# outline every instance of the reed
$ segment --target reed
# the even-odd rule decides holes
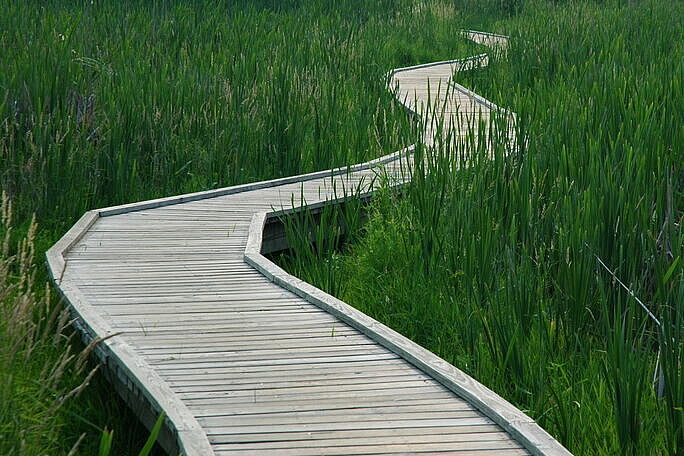
[[[27,233],[16,242],[12,239],[13,223],[13,206],[6,194],[2,193],[0,208],[0,234],[3,238],[0,262],[0,404],[0,454],[35,454],[41,451],[60,448],[61,428],[54,423],[63,423],[67,401],[76,397],[89,385],[97,369],[79,362],[78,354],[74,353],[69,342],[71,335],[69,313],[51,299],[50,288],[44,283],[36,283],[37,268],[34,243],[37,227],[34,219],[31,223]]]
[[[454,13],[448,9],[414,12],[406,1],[340,3],[314,0],[299,3],[199,1],[191,7],[167,2],[52,2],[38,9],[22,2],[3,1],[0,23],[0,58],[4,65],[0,75],[0,155],[4,164],[0,183],[14,201],[22,221],[35,212],[46,228],[61,231],[87,209],[283,176],[355,163],[401,148],[401,132],[409,124],[386,90],[384,76],[388,68],[469,53],[473,46],[453,33]]]
[[[506,59],[494,59],[489,68],[457,75],[459,81],[518,113],[522,148],[507,158],[489,159],[484,150],[416,149],[431,158],[400,198],[386,189],[377,195],[359,232],[353,213],[328,212],[313,235],[321,238],[314,249],[300,238],[303,256],[291,257],[298,275],[331,291],[464,369],[532,415],[576,454],[684,454],[683,286],[684,138],[683,4],[662,0],[589,2],[495,1],[480,2],[332,0],[229,2],[202,0],[191,5],[158,1],[50,1],[40,4],[0,0],[0,186],[14,205],[12,224],[4,217],[0,299],[4,316],[0,321],[0,454],[97,451],[103,427],[117,428],[118,453],[136,453],[148,435],[135,439],[131,416],[110,400],[107,384],[86,363],[79,374],[69,324],[35,260],[87,209],[344,165],[392,152],[415,141],[415,127],[385,88],[385,73],[390,68],[480,53],[453,32],[463,27],[483,28],[513,36]],[[323,236],[343,220],[353,241],[340,251],[341,238]],[[638,297],[661,324],[657,326],[633,297]]]

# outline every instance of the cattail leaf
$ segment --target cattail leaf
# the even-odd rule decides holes
[[[670,279],[675,271],[680,261],[681,257],[679,255],[671,264],[663,277],[663,284],[667,284]]]

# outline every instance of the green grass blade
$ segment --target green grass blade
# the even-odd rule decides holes
[[[104,429],[101,435],[100,443],[98,455],[101,456],[109,456],[112,446],[114,431],[110,430]]]
[[[153,447],[156,442],[165,418],[165,414],[163,411],[159,416],[144,446],[139,453],[139,456],[148,456]]]

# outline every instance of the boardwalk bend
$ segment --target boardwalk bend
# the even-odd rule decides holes
[[[87,340],[116,335],[98,344],[98,355],[113,383],[144,422],[151,423],[162,410],[167,416],[160,442],[171,452],[190,456],[215,454],[258,455],[443,454],[476,455],[567,455],[571,454],[519,410],[447,362],[343,302],[290,275],[261,255],[270,249],[265,231],[277,208],[293,211],[304,201],[311,208],[333,203],[341,188],[356,188],[369,195],[377,185],[380,172],[398,184],[408,180],[411,148],[369,162],[345,168],[90,211],[47,253],[52,278],[74,312],[78,328]],[[445,129],[466,123],[477,129],[475,118],[485,120],[499,108],[450,80],[454,70],[487,63],[486,54],[470,58],[393,70],[388,77],[399,101],[416,113],[426,105],[440,106],[425,121],[424,142],[429,147],[442,133],[434,121],[438,116]],[[469,31],[466,36],[486,45],[505,46],[506,37]],[[456,136],[466,133],[457,127]]]

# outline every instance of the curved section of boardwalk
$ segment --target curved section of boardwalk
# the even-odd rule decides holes
[[[86,340],[116,335],[99,344],[99,356],[122,394],[145,421],[151,421],[160,410],[168,414],[164,446],[189,455],[229,454],[276,455],[432,454],[487,455],[570,454],[524,414],[462,372],[397,333],[334,298],[284,272],[261,255],[263,227],[274,213],[332,203],[349,192],[370,194],[382,179],[399,185],[410,177],[411,148],[377,160],[348,168],[93,211],[86,214],[47,254],[53,279],[70,304]],[[487,118],[496,107],[449,81],[455,68],[486,62],[485,55],[470,59],[396,70],[389,76],[398,99],[414,112],[435,105],[426,121],[425,144],[432,144],[444,127]],[[503,37],[471,33],[471,39],[502,44]]]

